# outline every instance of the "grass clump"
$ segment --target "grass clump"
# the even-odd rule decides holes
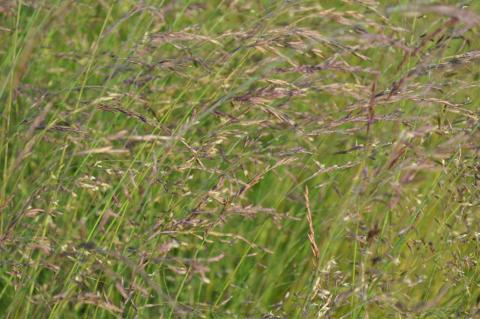
[[[435,3],[399,1],[120,1],[51,1],[0,1],[0,137],[0,315],[7,318],[421,318],[473,318],[479,315],[478,258],[480,185],[479,142],[479,3],[472,1]]]

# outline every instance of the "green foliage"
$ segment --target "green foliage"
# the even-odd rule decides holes
[[[408,1],[256,1],[68,0],[64,1],[2,1],[0,5],[0,316],[8,318],[451,318],[478,316],[479,283],[479,115],[479,4],[475,1],[412,4]]]

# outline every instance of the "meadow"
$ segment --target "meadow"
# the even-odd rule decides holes
[[[480,1],[328,0],[321,1],[163,0],[1,0],[0,9],[0,318],[480,318],[480,27]]]

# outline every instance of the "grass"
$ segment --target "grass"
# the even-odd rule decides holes
[[[478,41],[480,5],[477,1],[348,1],[190,1],[134,0],[30,1],[0,1],[0,178],[0,317],[11,318],[476,318],[480,314],[479,232],[480,50]]]

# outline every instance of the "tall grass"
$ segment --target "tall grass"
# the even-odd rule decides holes
[[[472,318],[479,316],[479,205],[480,201],[479,120],[479,3],[472,1],[417,2],[360,0],[310,1],[172,1],[168,0],[0,1],[0,177],[0,316],[8,318]]]

